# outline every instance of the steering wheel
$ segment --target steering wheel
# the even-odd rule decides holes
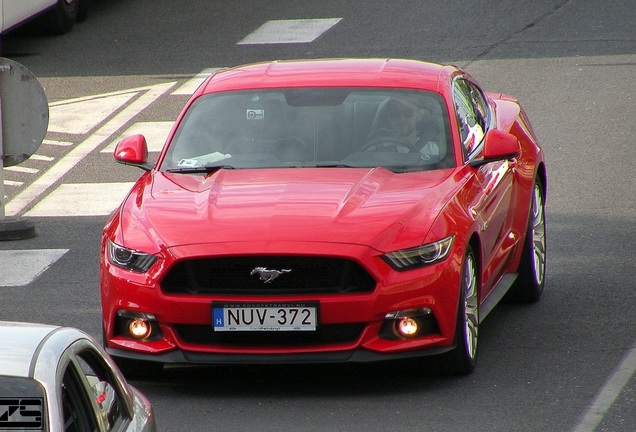
[[[280,142],[280,148],[278,149],[279,155],[278,155],[282,160],[291,161],[297,161],[305,159],[307,156],[309,147],[304,140],[296,136],[290,136]]]
[[[414,152],[416,153],[420,151],[417,148],[407,140],[389,129],[382,128],[384,129],[379,129],[373,133],[362,149],[361,152],[371,152],[375,151],[380,152],[385,152],[392,151],[390,152],[400,153],[400,148],[406,148],[408,153]]]

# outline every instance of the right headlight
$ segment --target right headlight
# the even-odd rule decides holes
[[[382,257],[391,267],[398,271],[403,271],[421,267],[438,262],[446,258],[450,251],[454,236],[452,235],[441,240],[423,245],[418,247],[400,250],[382,255]]]
[[[154,255],[126,248],[108,240],[107,243],[107,254],[110,263],[118,267],[129,270],[142,273],[148,271],[153,264],[157,261],[157,257]]]

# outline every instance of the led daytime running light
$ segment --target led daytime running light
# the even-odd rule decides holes
[[[383,257],[387,263],[397,270],[401,271],[419,267],[437,262],[443,260],[449,254],[454,237],[452,235],[439,241],[413,248],[401,250],[385,254]]]
[[[149,270],[152,265],[156,262],[157,258],[156,256],[138,251],[132,250],[116,244],[109,240],[107,245],[109,261],[115,266],[129,270],[143,273]]]

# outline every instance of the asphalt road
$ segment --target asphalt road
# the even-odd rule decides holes
[[[636,197],[634,161],[636,142],[636,10],[631,0],[446,1],[362,1],[187,0],[96,0],[91,16],[66,36],[50,37],[22,31],[2,38],[1,55],[25,64],[45,87],[56,129],[48,133],[47,158],[22,164],[37,171],[5,171],[8,213],[33,221],[38,235],[31,239],[0,243],[0,318],[73,325],[101,338],[98,271],[99,237],[106,215],[63,215],[34,209],[65,186],[132,182],[141,171],[114,164],[111,154],[100,151],[134,123],[151,128],[175,118],[188,96],[171,93],[204,69],[270,59],[333,57],[406,57],[458,64],[468,70],[487,90],[512,94],[523,102],[548,159],[548,270],[545,295],[533,306],[499,305],[480,329],[479,365],[472,375],[460,378],[440,377],[413,363],[279,367],[174,368],[157,381],[133,381],[154,403],[159,426],[165,431],[231,430],[286,431],[378,431],[383,430],[484,431],[633,431],[636,426]],[[343,18],[311,43],[236,44],[268,20]],[[24,285],[11,286],[6,254],[29,250],[62,250],[62,256]],[[69,108],[85,99],[120,102],[119,109],[105,112]],[[73,206],[106,202],[117,195],[106,185],[101,194],[74,200]],[[32,264],[27,259],[18,273],[27,273]],[[64,130],[64,124],[77,129],[72,133]]]

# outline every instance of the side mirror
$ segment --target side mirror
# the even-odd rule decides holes
[[[117,162],[129,165],[137,166],[145,170],[149,170],[152,169],[152,165],[148,164],[148,150],[146,140],[144,136],[140,134],[136,134],[122,139],[117,145],[114,152],[114,157]]]
[[[510,133],[495,129],[491,129],[487,133],[484,140],[483,157],[479,159],[472,160],[470,163],[472,167],[477,167],[486,163],[494,161],[510,159],[517,157],[520,153],[521,149],[518,139]]]

